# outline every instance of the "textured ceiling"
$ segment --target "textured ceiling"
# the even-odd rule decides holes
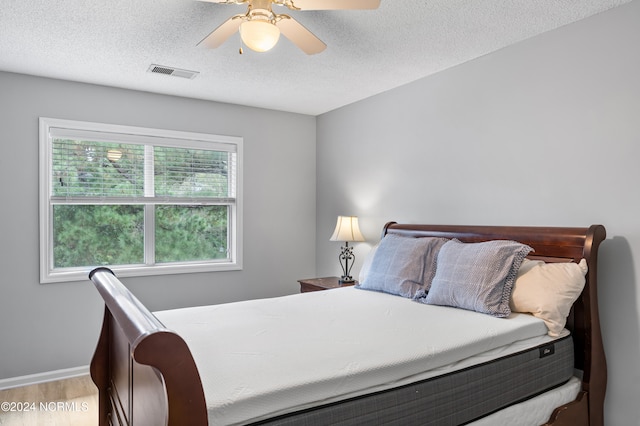
[[[292,11],[274,6],[274,11],[291,15],[328,45],[325,52],[308,57],[284,37],[270,53],[255,53],[246,48],[239,56],[240,39],[237,33],[219,48],[212,50],[195,45],[229,17],[246,10],[246,6],[217,4],[188,0],[2,0],[0,11],[0,70],[131,89],[317,115],[473,59],[525,39],[626,3],[631,0],[383,0],[379,9],[371,11]],[[151,63],[200,72],[196,78],[188,79],[147,72]]]

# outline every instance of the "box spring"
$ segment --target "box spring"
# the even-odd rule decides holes
[[[374,425],[378,424],[407,426],[414,425],[462,425],[562,385],[570,379],[574,372],[573,342],[570,335],[555,341],[468,368],[397,388],[293,413],[253,424],[274,426],[299,425],[311,426],[322,425]]]

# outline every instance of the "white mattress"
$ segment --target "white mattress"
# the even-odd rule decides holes
[[[556,407],[561,406],[575,400],[581,389],[582,384],[581,380],[576,377],[572,377],[568,382],[557,388],[520,403],[515,404],[481,419],[468,424],[468,426],[493,426],[498,425],[521,426],[538,426],[547,423]]]
[[[156,316],[169,328],[180,334],[190,347],[202,379],[211,425],[243,424],[306,408],[411,382],[518,351],[550,340],[544,322],[530,315],[514,314],[504,319],[458,309],[420,304],[404,298],[349,287],[335,290],[299,294],[276,298],[158,312]],[[481,353],[475,362],[467,359]]]

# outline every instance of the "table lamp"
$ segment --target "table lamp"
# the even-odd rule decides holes
[[[359,229],[358,222],[358,218],[354,216],[338,216],[335,229],[329,241],[341,241],[345,242],[345,245],[341,247],[341,251],[339,255],[339,259],[343,272],[343,274],[339,280],[339,284],[348,283],[353,283],[354,281],[350,274],[350,273],[355,257],[353,253],[353,247],[349,246],[349,242],[364,241],[365,240]]]

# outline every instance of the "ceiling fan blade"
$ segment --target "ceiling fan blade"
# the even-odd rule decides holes
[[[276,26],[280,29],[281,33],[303,51],[310,55],[319,53],[326,49],[326,44],[318,38],[301,24],[289,16],[287,15],[279,15],[280,19],[276,22]]]
[[[380,6],[380,0],[292,0],[291,2],[294,7],[303,10],[353,10],[376,9]]]
[[[243,21],[242,18],[246,15],[235,15],[227,20],[210,33],[210,34],[198,43],[198,45],[203,45],[208,48],[217,48],[227,40],[233,34],[238,31],[240,25]]]

